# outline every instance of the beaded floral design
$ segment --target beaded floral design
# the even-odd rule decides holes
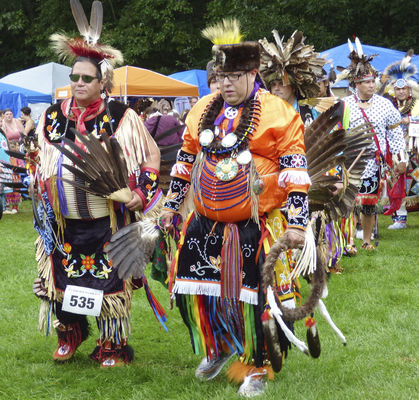
[[[99,123],[94,125],[95,131],[99,133],[96,134],[96,136],[99,136],[105,133],[106,133],[105,124],[109,124],[110,127],[115,121],[116,120],[112,119],[110,120],[108,115],[106,114],[104,114],[101,121],[99,121]]]
[[[294,154],[290,155],[282,156],[280,158],[280,169],[294,168],[303,169],[307,169],[307,161],[305,156],[301,154]]]
[[[61,137],[61,133],[60,133],[56,130],[60,127],[60,123],[57,118],[58,114],[57,111],[53,111],[49,114],[47,114],[47,118],[48,120],[46,124],[46,129],[48,133],[49,139],[51,141],[57,140]]]
[[[287,203],[288,217],[288,222],[289,226],[299,226],[303,227],[307,226],[308,220],[309,211],[308,202],[308,198],[307,194],[298,192],[291,192],[288,197]]]
[[[92,275],[94,278],[101,279],[108,279],[109,275],[112,271],[112,260],[109,260],[106,254],[103,254],[103,258],[97,257],[95,253],[89,255],[81,254],[75,256],[71,253],[72,247],[69,243],[64,243],[63,249],[67,256],[61,260],[63,266],[68,278],[78,278],[88,273]]]

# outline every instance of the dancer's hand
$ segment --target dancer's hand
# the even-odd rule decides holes
[[[287,228],[284,235],[286,240],[289,247],[290,248],[301,248],[304,246],[305,240],[305,232],[302,230],[295,228]]]
[[[126,203],[125,204],[126,208],[130,210],[131,211],[137,211],[142,210],[144,206],[141,198],[136,192],[132,191],[132,197],[130,201]]]
[[[164,231],[173,235],[175,230],[173,218],[178,214],[176,212],[167,210],[163,210],[160,215],[161,227]]]

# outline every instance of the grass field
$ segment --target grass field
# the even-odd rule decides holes
[[[148,280],[156,296],[167,311],[169,334],[160,328],[153,315],[142,290],[136,291],[132,309],[132,336],[130,342],[136,352],[132,365],[116,369],[102,370],[87,357],[94,347],[97,332],[94,319],[91,319],[92,335],[80,347],[73,360],[63,365],[56,365],[50,358],[56,347],[56,336],[47,337],[37,330],[39,301],[32,293],[32,282],[36,275],[33,243],[36,236],[33,228],[30,204],[25,201],[18,215],[5,215],[0,222],[0,399],[16,400],[43,399],[76,399],[80,400],[95,399],[165,399],[236,399],[237,386],[228,383],[223,372],[212,382],[203,383],[195,380],[194,371],[200,359],[192,353],[187,333],[177,310],[170,310],[167,292],[160,283]],[[347,338],[348,344],[344,347],[321,317],[317,317],[323,351],[319,359],[311,359],[294,348],[290,353],[283,369],[270,384],[265,396],[259,398],[292,400],[297,399],[419,399],[419,322],[418,268],[419,264],[419,213],[409,214],[408,229],[401,231],[389,231],[390,217],[379,215],[380,244],[376,253],[359,252],[355,258],[344,258],[342,265],[345,271],[340,275],[333,275],[329,284],[329,296],[325,301],[332,316]],[[301,338],[306,337],[302,321],[296,325],[296,333]]]

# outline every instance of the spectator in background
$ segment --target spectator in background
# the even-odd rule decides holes
[[[141,117],[142,121],[145,121],[147,117],[146,112],[146,110],[150,108],[154,101],[153,98],[139,98],[135,103],[133,107],[134,111],[136,111],[139,116]]]
[[[21,138],[21,133],[23,134],[24,130],[24,126],[19,119],[14,118],[12,110],[10,108],[6,108],[3,112],[4,112],[4,117],[2,123],[2,128],[4,132],[9,143],[10,150],[17,150],[17,145]]]
[[[184,125],[185,125],[185,121],[188,114],[190,110],[188,109],[186,109],[182,111],[180,118],[180,122]]]
[[[179,121],[180,121],[180,115],[177,110],[173,108],[171,111],[169,111],[167,115],[172,116],[175,118]]]
[[[18,119],[14,118],[12,110],[9,108],[4,109],[4,117],[2,123],[2,129],[6,137],[8,144],[9,150],[14,151],[19,151],[19,142],[21,139],[21,134],[23,134],[24,130],[23,124]],[[18,207],[21,201],[21,195],[18,191],[14,191],[6,194],[6,205],[11,208],[11,214],[16,214],[18,211]],[[21,160],[10,156],[10,164],[18,166],[22,166],[24,165]],[[20,178],[19,174],[13,174],[13,182],[19,182]]]
[[[24,128],[24,132],[23,132],[25,136],[29,136],[34,135],[35,129],[35,123],[32,118],[31,115],[31,109],[28,107],[24,107],[22,108],[21,109],[21,115],[20,120],[21,118]]]
[[[215,78],[215,73],[213,69],[214,63],[212,60],[207,63],[206,69],[207,75],[207,83],[210,90],[210,93],[214,93],[215,91],[219,90],[219,86],[220,84]]]
[[[179,122],[173,115],[164,114],[160,110],[165,110],[161,106],[161,100],[159,103],[151,105],[145,112],[146,116],[145,126],[153,138],[159,146],[166,146],[181,143],[182,141],[183,126]]]
[[[1,182],[11,182],[13,179],[12,171],[10,169],[6,168],[0,163],[0,219],[3,214],[12,214],[12,212],[6,209],[6,194],[12,192],[12,190]],[[6,152],[8,149],[8,145],[6,137],[1,128],[0,129],[0,162],[3,161],[7,163],[11,162],[10,161],[10,157]],[[0,127],[4,115],[2,110],[0,110]]]
[[[157,104],[157,108],[159,112],[163,115],[167,115],[169,111],[171,111],[172,108],[169,102],[165,99],[161,99]]]
[[[199,98],[195,96],[191,97],[189,99],[190,108],[192,109],[193,106],[198,102]]]

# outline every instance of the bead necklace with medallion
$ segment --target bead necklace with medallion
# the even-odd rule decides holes
[[[251,153],[248,149],[248,140],[258,125],[260,113],[260,103],[255,94],[258,88],[257,86],[250,97],[240,107],[233,107],[225,103],[221,95],[216,96],[208,105],[199,123],[199,140],[202,147],[202,151],[207,154],[222,158],[216,165],[215,173],[218,179],[224,181],[228,181],[234,179],[238,172],[239,164],[244,167],[250,163],[252,159]],[[226,117],[229,120],[225,136],[220,141],[215,132],[219,131],[218,127]],[[243,108],[239,123],[234,131],[232,131],[233,122],[239,113],[239,108]],[[223,106],[225,109],[224,114],[219,115]]]

